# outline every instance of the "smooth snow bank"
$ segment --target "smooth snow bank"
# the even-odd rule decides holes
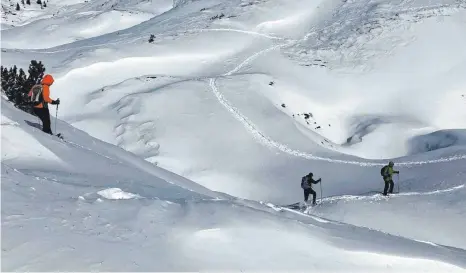
[[[45,147],[38,141],[19,127],[19,123],[4,115],[2,110],[1,120],[2,132],[1,138],[2,144],[1,155],[2,153],[2,161],[7,160],[15,162],[21,162],[25,165],[27,161],[40,160],[51,160],[60,164],[60,159],[55,154]],[[29,148],[25,150],[24,143],[28,143]],[[11,137],[6,134],[7,131],[16,137]],[[2,108],[3,106],[3,99],[2,97]]]
[[[2,158],[2,270],[26,271],[99,270],[189,271],[206,270],[307,270],[311,268],[318,270],[375,270],[380,272],[423,270],[430,272],[448,271],[461,273],[466,267],[466,251],[427,244],[330,221],[325,221],[292,212],[278,212],[258,203],[245,200],[234,201],[224,195],[212,192],[194,183],[158,168],[118,148],[92,138],[88,135],[62,122],[58,126],[65,137],[65,142],[43,133],[32,124],[34,117],[21,112],[2,99],[2,114],[9,123],[2,122],[2,154],[4,145],[3,141],[21,137],[22,145],[17,148],[17,159]],[[24,151],[36,145],[55,154],[59,159],[44,157],[32,157]],[[121,203],[106,199],[130,198]],[[25,138],[17,132],[30,136]]]
[[[2,115],[1,118],[1,125],[7,125],[16,126],[20,124],[18,123],[13,121],[7,117]]]

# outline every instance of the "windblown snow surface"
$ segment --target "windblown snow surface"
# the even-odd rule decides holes
[[[2,270],[32,271],[45,270],[152,270],[293,270],[395,272],[411,271],[464,272],[466,267],[466,76],[466,1],[457,0],[288,0],[110,1],[50,0],[45,9],[33,5],[14,11],[13,1],[2,3],[2,65],[27,68],[31,59],[42,61],[56,80],[50,95],[61,100],[56,131],[65,135],[65,142],[41,133],[37,118],[23,113],[2,98]],[[321,204],[302,213],[281,207],[302,200],[301,177],[311,171],[323,181],[315,187]],[[379,170],[390,158],[401,173],[395,180],[395,194],[385,198],[379,194],[384,185]]]

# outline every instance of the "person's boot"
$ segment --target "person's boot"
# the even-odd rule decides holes
[[[52,129],[44,128],[42,130],[43,132],[48,134],[53,135],[52,131],[50,130]]]

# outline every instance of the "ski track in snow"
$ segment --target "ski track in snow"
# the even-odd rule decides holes
[[[436,190],[428,192],[410,192],[398,193],[394,196],[403,196],[422,195],[432,195],[440,193],[444,193],[453,191],[461,189],[465,187],[465,184],[461,184],[463,185],[456,186],[454,187],[441,190]]]
[[[255,124],[254,124],[226,99],[216,86],[215,82],[218,77],[209,79],[209,84],[218,101],[249,131],[258,142],[265,146],[279,150],[290,155],[307,159],[312,160],[326,161],[330,163],[348,164],[357,165],[364,167],[382,166],[386,163],[371,162],[369,161],[343,160],[326,157],[322,157],[290,148],[286,145],[273,140],[260,131]],[[247,58],[235,68],[228,72],[221,75],[221,77],[230,76],[237,72],[260,56],[276,49],[288,46],[299,41],[297,40],[289,39],[288,42],[270,47],[257,52]],[[64,52],[71,50],[77,50],[87,48],[91,48],[109,45],[119,45],[133,43],[139,40],[145,39],[147,37],[139,37],[128,41],[119,40],[115,42],[69,48],[54,51],[32,50],[23,50],[27,52],[33,52],[49,54]],[[194,29],[181,32],[184,33],[195,33],[215,31],[235,32],[258,36],[270,39],[283,41],[287,39],[252,31],[226,28],[219,28],[217,29]],[[452,156],[430,160],[422,161],[418,161],[396,162],[400,166],[409,166],[447,162],[466,159],[466,154]],[[305,35],[302,40],[306,40],[313,32]]]
[[[409,192],[397,193],[386,197],[377,195],[380,192],[375,191],[367,192],[360,195],[344,195],[330,196],[322,198],[322,202],[329,202],[343,200],[355,200],[374,199],[395,198],[399,197],[410,196],[433,195],[437,194],[450,192],[458,190],[464,188],[465,186],[464,184],[460,185],[449,188],[437,190],[425,192]],[[367,195],[371,193],[375,193],[372,195]]]
[[[124,39],[125,38],[112,42],[82,46],[78,47],[73,47],[51,51],[47,51],[46,49],[20,49],[6,48],[6,50],[21,51],[31,53],[35,53],[52,54],[65,52],[73,50],[78,50],[90,48],[98,48],[103,46],[132,44],[133,43],[142,40],[147,40],[147,37],[139,37],[128,40]],[[171,35],[175,36],[183,34],[192,34],[204,32],[234,32],[252,35],[258,36],[274,40],[286,40],[285,38],[279,37],[274,36],[252,31],[241,30],[237,29],[223,28],[216,29],[193,29],[175,33]],[[298,40],[289,40],[295,42]],[[58,47],[63,46],[59,45]]]
[[[210,78],[209,83],[212,91],[218,100],[238,121],[242,123],[245,128],[249,131],[258,142],[268,147],[277,149],[292,156],[300,157],[312,160],[326,161],[332,163],[348,164],[357,165],[364,167],[383,166],[387,164],[385,163],[343,160],[326,157],[320,157],[312,154],[289,148],[287,145],[275,141],[260,131],[254,124],[226,99],[218,89],[215,83],[217,78]],[[230,76],[238,71],[242,68],[250,63],[259,56],[279,48],[288,46],[297,40],[291,40],[290,42],[283,44],[270,47],[257,52],[247,58],[235,68],[228,72],[220,76],[223,77]],[[437,159],[422,161],[417,161],[397,162],[397,165],[402,166],[409,166],[447,162],[466,159],[466,154],[461,155],[456,155]],[[304,37],[305,40],[309,34]],[[246,34],[250,32],[242,32]]]
[[[236,32],[241,33],[254,35],[263,37],[268,38],[274,40],[286,40],[285,38],[281,37],[274,36],[258,32],[244,30],[225,28],[212,29],[214,28],[210,29],[195,29],[191,31],[189,30],[186,32],[204,32],[219,31],[223,31]],[[291,40],[290,41],[296,42],[299,40]]]

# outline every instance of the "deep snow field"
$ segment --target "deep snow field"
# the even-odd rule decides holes
[[[15,12],[15,1],[2,0],[1,65],[27,68],[31,59],[42,61],[55,79],[50,96],[61,100],[56,131],[64,135],[65,141],[41,133],[38,119],[19,110],[2,97],[1,111],[2,159],[2,271],[100,270],[117,271],[270,270],[396,272],[466,272],[466,77],[466,1],[452,0],[197,0],[123,0],[49,0],[43,9],[34,2]],[[320,204],[301,213],[281,206],[302,201],[301,177],[312,171],[323,183],[315,186]],[[395,180],[397,194],[385,198],[378,193],[384,189],[379,169],[391,159],[401,174]]]

